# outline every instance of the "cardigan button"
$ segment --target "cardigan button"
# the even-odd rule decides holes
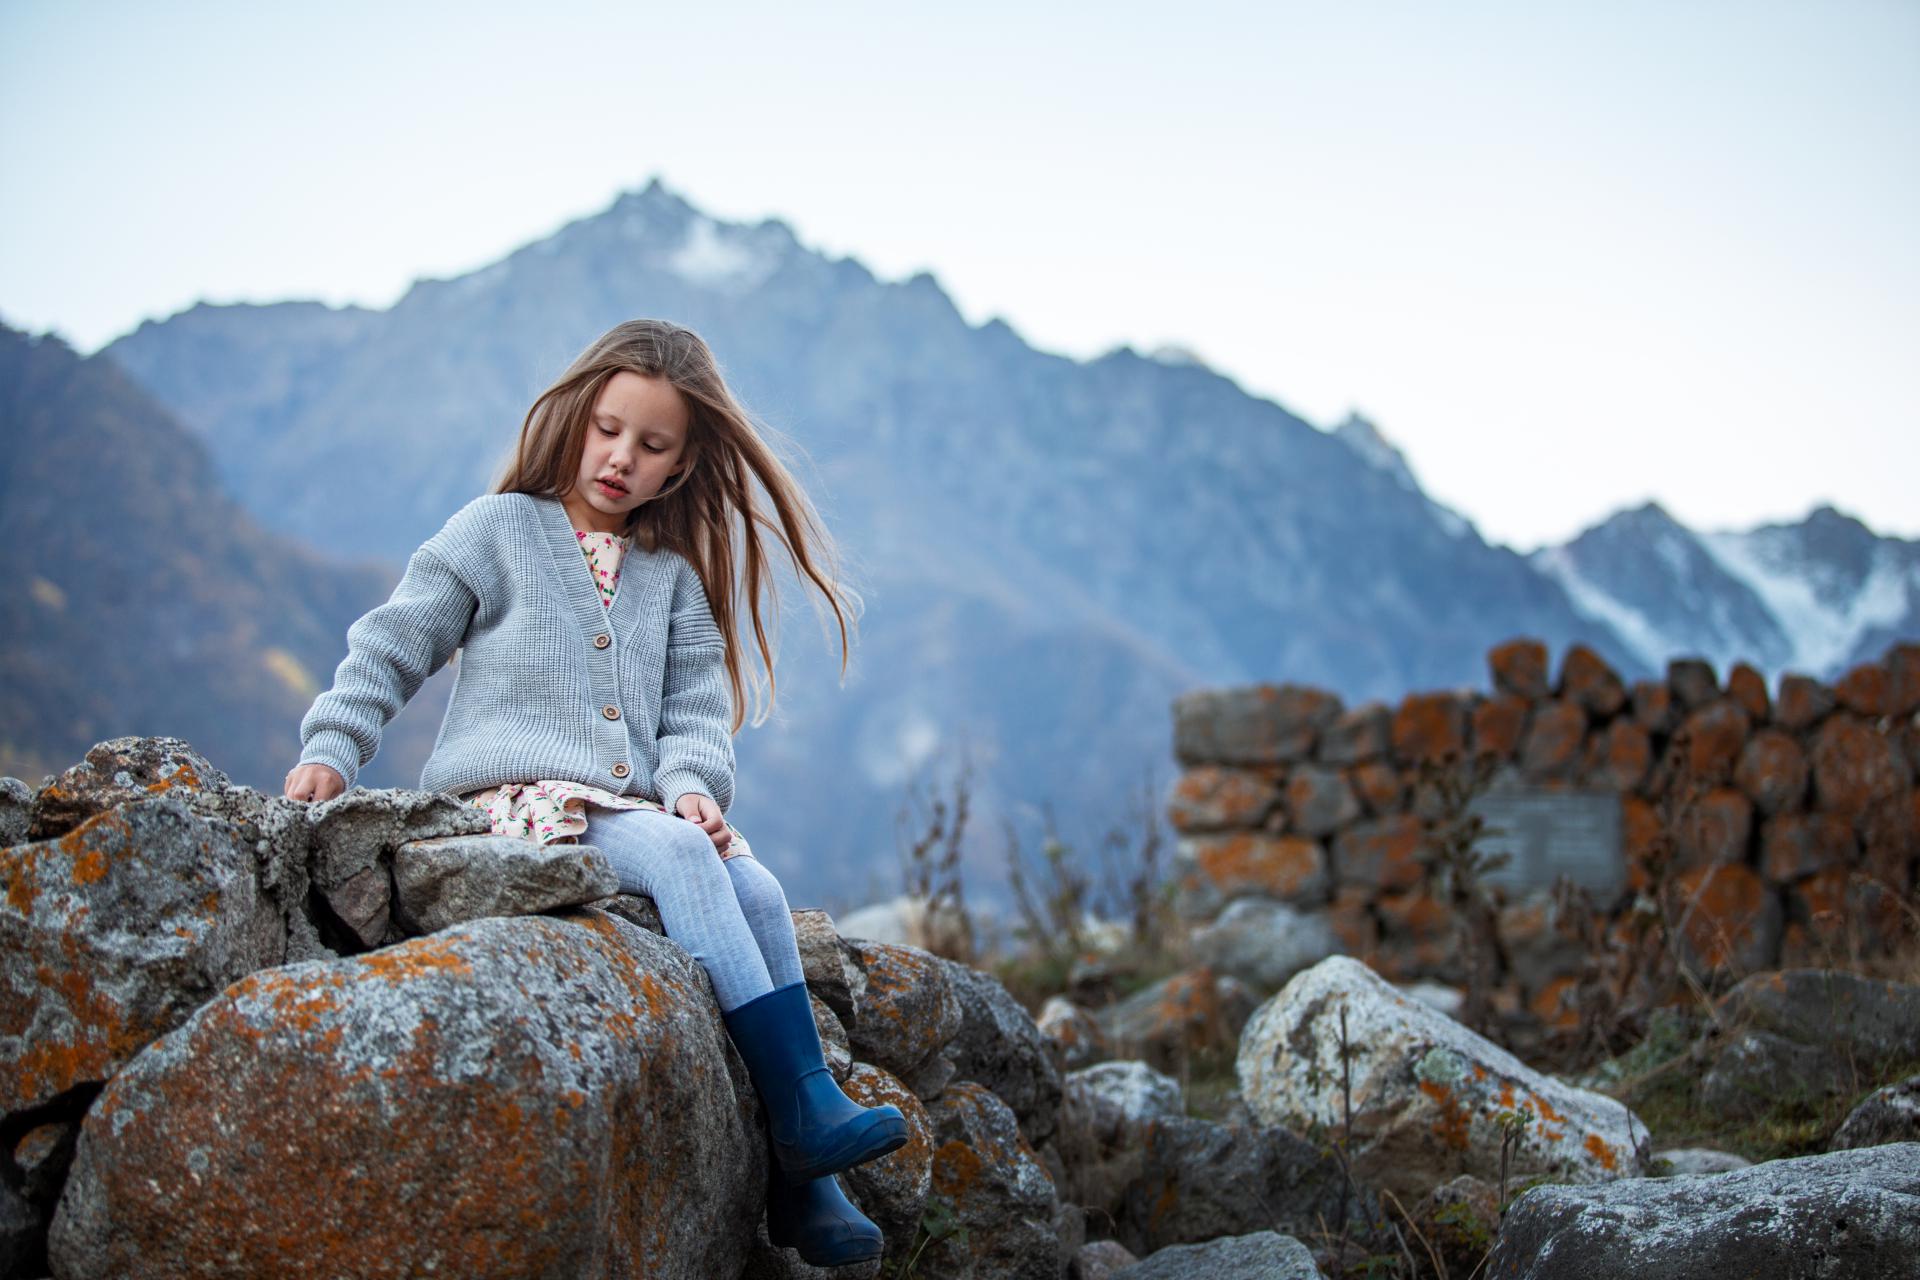
[[[601,649],[607,648],[611,642],[611,636],[605,632],[594,637],[592,642],[595,647]]]
[[[609,720],[617,720],[620,716],[620,712],[617,706],[609,704],[603,707],[602,712],[603,716]]]
[[[630,771],[629,766],[624,762],[620,762],[612,766],[610,771],[615,778],[623,778],[627,777]]]

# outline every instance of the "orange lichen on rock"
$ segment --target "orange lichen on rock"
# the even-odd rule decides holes
[[[964,1194],[977,1179],[983,1166],[979,1153],[966,1143],[957,1138],[943,1144],[935,1151],[932,1170],[932,1185],[941,1194],[954,1199]]]
[[[472,969],[470,961],[456,950],[451,940],[430,936],[399,945],[370,952],[360,958],[369,974],[383,978],[394,985],[434,972],[463,975],[471,975]]]
[[[1647,888],[1652,882],[1650,866],[1667,839],[1659,813],[1651,803],[1637,795],[1624,795],[1621,800],[1622,844],[1627,866],[1629,888],[1637,891]]]
[[[1239,768],[1202,764],[1186,771],[1176,782],[1167,812],[1170,823],[1178,830],[1185,832],[1232,827],[1256,827],[1278,802],[1277,771],[1273,768]]]
[[[146,786],[146,791],[150,793],[161,793],[180,787],[198,790],[204,788],[201,780],[190,764],[183,762],[176,765],[172,775],[160,778]]]
[[[1543,1123],[1551,1123],[1563,1125],[1568,1123],[1567,1118],[1554,1110],[1550,1104],[1536,1095],[1529,1095],[1529,1101],[1541,1118]]]
[[[1589,1133],[1584,1141],[1584,1147],[1601,1165],[1605,1170],[1612,1172],[1616,1170],[1617,1158],[1613,1148],[1596,1134]]]
[[[1471,734],[1474,754],[1509,759],[1518,751],[1526,725],[1529,704],[1526,700],[1512,694],[1500,694],[1476,705],[1471,715]]]
[[[1421,1091],[1433,1100],[1440,1113],[1432,1127],[1432,1132],[1450,1149],[1464,1151],[1468,1149],[1471,1115],[1459,1103],[1450,1089],[1437,1081],[1423,1080],[1418,1083]]]
[[[82,1081],[104,1079],[165,1028],[131,1024],[119,1003],[98,990],[87,978],[78,943],[68,935],[61,940],[69,963],[61,971],[43,963],[34,967],[40,987],[61,1001],[73,1023],[71,1034],[64,1038],[49,1037],[30,1042],[17,1061],[10,1086],[0,1089],[1,1110],[51,1097]]]
[[[108,859],[96,848],[82,846],[74,853],[70,873],[73,882],[80,885],[96,883],[105,878],[108,870]]]
[[[1391,737],[1394,755],[1402,764],[1413,765],[1425,760],[1437,761],[1447,756],[1460,754],[1464,748],[1467,725],[1464,709],[1459,699],[1451,692],[1410,694],[1403,700],[1393,719]]]
[[[1194,847],[1195,859],[1202,876],[1225,894],[1256,890],[1286,899],[1316,884],[1324,873],[1324,852],[1316,841],[1296,836],[1271,836],[1253,833],[1237,833],[1230,836],[1197,840]]]
[[[31,915],[38,895],[35,872],[42,853],[37,845],[17,845],[0,852],[0,875],[6,882],[6,900],[9,906],[23,917]]]
[[[1681,902],[1691,905],[1682,922],[1681,932],[1702,963],[1711,969],[1725,966],[1754,943],[1766,905],[1767,888],[1756,874],[1742,865],[1717,864],[1685,871],[1676,879]]]

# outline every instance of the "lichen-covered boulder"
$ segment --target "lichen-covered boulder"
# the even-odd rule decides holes
[[[1769,1162],[1724,1174],[1620,1181],[1598,1186],[1541,1186],[1524,1193],[1510,1208],[1484,1274],[1497,1280],[1583,1280],[1597,1276],[1657,1276],[1664,1280],[1728,1280],[1732,1277],[1845,1277],[1849,1280],[1895,1280],[1912,1276],[1920,1248],[1920,1144],[1907,1143]]]
[[[65,1280],[110,1277],[658,1276],[702,1277],[738,1273],[762,1207],[768,1160],[754,1097],[695,963],[682,949],[594,909],[549,916],[485,919],[365,955],[268,969],[238,982],[120,1070],[90,1109],[49,1239],[53,1270]]]
[[[863,1106],[895,1105],[908,1120],[908,1144],[885,1156],[850,1169],[840,1176],[849,1194],[868,1217],[881,1227],[886,1239],[883,1270],[894,1274],[917,1242],[914,1235],[921,1222],[930,1188],[935,1140],[933,1124],[925,1106],[900,1081],[869,1063],[855,1063],[844,1087],[848,1096]]]
[[[232,824],[195,814],[181,796],[163,792],[94,815],[58,837],[0,849],[0,1113],[8,1116],[51,1104],[74,1089],[106,1081],[148,1043],[179,1025],[231,982],[283,960],[286,928],[251,850],[243,847]]]
[[[566,906],[581,905],[620,893],[619,880],[603,853],[592,846],[562,843],[546,844],[510,836],[481,834],[434,837],[407,841],[396,847],[393,863],[393,917],[403,930],[416,936],[487,916],[531,915]]]
[[[936,1096],[952,1073],[951,1064],[939,1056],[962,1028],[964,1014],[943,960],[926,951],[908,945],[861,940],[852,943],[863,984],[855,1005],[856,1019],[847,1029],[855,1056],[889,1071],[925,1100]]]
[[[1063,1085],[1048,1042],[1027,1010],[991,975],[961,963],[936,957],[947,972],[949,984],[961,1010],[961,1026],[943,1052],[954,1065],[954,1079],[983,1083],[1012,1108],[1028,1141],[1037,1148],[1053,1134]]]
[[[1504,1114],[1524,1119],[1527,1126],[1511,1148],[1511,1174],[1583,1182],[1638,1175],[1647,1163],[1648,1130],[1620,1102],[1546,1077],[1448,1017],[1401,993],[1358,961],[1334,956],[1298,976],[1256,1012],[1242,1034],[1236,1067],[1246,1106],[1264,1124],[1280,1124],[1301,1133],[1330,1133],[1344,1127],[1341,1009],[1345,1008],[1352,1119],[1352,1155],[1356,1176],[1389,1188],[1409,1203],[1434,1185],[1466,1172],[1488,1180],[1499,1177]]]
[[[1021,1134],[1011,1109],[982,1084],[956,1081],[928,1109],[936,1134],[927,1217],[940,1234],[927,1243],[916,1273],[947,1280],[1058,1280],[1060,1244],[1056,1231],[1057,1199],[1051,1176]]]
[[[63,835],[101,813],[138,800],[169,794],[189,795],[200,792],[223,791],[232,787],[229,778],[181,739],[169,737],[124,736],[97,743],[79,763],[59,773],[33,794],[25,840],[40,841]]]

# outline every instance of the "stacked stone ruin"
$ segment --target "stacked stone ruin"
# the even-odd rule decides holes
[[[1287,684],[1194,692],[1175,703],[1175,752],[1185,771],[1173,786],[1168,815],[1181,840],[1176,866],[1177,901],[1190,919],[1205,922],[1238,897],[1270,898],[1321,915],[1340,947],[1393,980],[1461,980],[1456,911],[1437,893],[1430,873],[1438,831],[1451,815],[1441,776],[1464,777],[1478,758],[1509,787],[1617,798],[1619,877],[1592,905],[1616,941],[1633,913],[1671,904],[1688,961],[1706,977],[1724,977],[1771,967],[1820,964],[1884,947],[1913,922],[1920,820],[1920,645],[1900,644],[1832,684],[1788,673],[1773,694],[1754,666],[1735,664],[1723,683],[1705,660],[1672,661],[1664,679],[1627,682],[1588,647],[1571,646],[1551,680],[1546,645],[1517,638],[1489,652],[1492,689],[1430,692],[1349,708],[1329,691]],[[1551,1024],[1571,1016],[1562,998],[1591,949],[1548,893],[1493,899],[1508,968],[1500,994],[1508,1006],[1525,1005]]]

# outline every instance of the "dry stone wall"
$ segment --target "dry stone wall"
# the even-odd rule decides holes
[[[1517,638],[1489,652],[1491,689],[1412,693],[1395,706],[1374,703],[1348,708],[1333,692],[1291,685],[1196,691],[1175,702],[1175,753],[1184,770],[1172,789],[1168,815],[1180,837],[1175,900],[1190,921],[1211,920],[1229,901],[1257,895],[1321,914],[1342,948],[1393,979],[1461,980],[1461,910],[1444,899],[1431,868],[1444,830],[1502,793],[1597,807],[1607,822],[1581,831],[1534,832],[1550,853],[1609,831],[1607,874],[1587,876],[1586,916],[1619,933],[1633,913],[1672,904],[1676,934],[1692,968],[1709,975],[1821,962],[1889,944],[1912,920],[1920,835],[1920,644],[1900,644],[1832,684],[1788,673],[1773,692],[1756,668],[1739,663],[1722,679],[1704,660],[1674,660],[1663,680],[1627,683],[1589,648],[1570,647],[1554,675],[1541,642]],[[1568,1016],[1558,1001],[1591,948],[1575,929],[1566,897],[1510,884],[1487,895],[1498,914],[1499,957],[1511,996],[1551,1019]],[[1457,789],[1478,765],[1492,786],[1463,802]]]

